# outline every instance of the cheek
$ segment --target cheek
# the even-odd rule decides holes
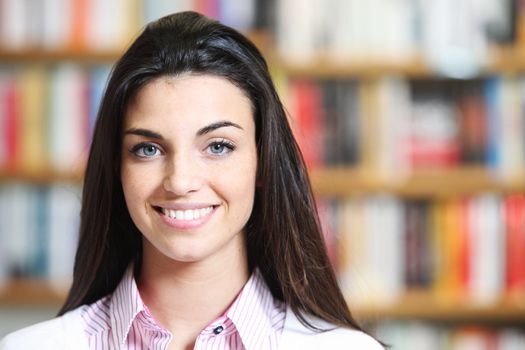
[[[143,208],[144,203],[148,195],[151,191],[151,187],[154,182],[152,176],[148,176],[140,171],[140,169],[131,169],[128,167],[123,166],[121,171],[121,180],[126,203],[130,212],[136,211],[139,208]]]
[[[251,159],[245,162],[239,163],[234,172],[224,177],[224,188],[227,188],[231,198],[230,199],[236,203],[230,203],[231,206],[237,203],[244,208],[245,208],[244,213],[239,212],[240,215],[245,216],[250,214],[252,209],[255,192],[256,182],[256,161]]]

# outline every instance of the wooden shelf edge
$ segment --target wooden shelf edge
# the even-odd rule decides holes
[[[422,291],[408,291],[396,302],[390,305],[378,305],[358,306],[351,308],[356,318],[366,321],[372,321],[393,319],[398,320],[418,320],[442,322],[462,322],[473,321],[477,323],[484,322],[525,322],[525,300],[523,295],[514,297],[508,296],[502,298],[492,304],[476,304],[466,297],[449,300],[439,299],[432,292]]]
[[[123,52],[122,50],[110,51],[106,50],[70,49],[48,49],[28,48],[30,49],[12,50],[4,50],[0,49],[0,60],[3,63],[38,62],[45,63],[50,63],[62,61],[68,61],[89,62],[105,64],[111,64],[117,61]]]
[[[292,77],[321,78],[332,78],[355,77],[361,78],[394,75],[412,78],[419,78],[440,77],[442,74],[431,67],[420,52],[402,59],[389,59],[369,57],[354,58],[350,57],[335,57],[319,53],[307,59],[298,60],[285,57],[276,51],[276,46],[270,34],[260,31],[254,31],[245,34],[263,53],[271,67],[275,67]],[[50,63],[64,61],[70,61],[112,64],[118,60],[126,49],[125,47],[108,50],[101,50],[85,48],[36,48],[10,49],[0,48],[0,62],[5,63],[35,62]],[[525,53],[521,47],[496,47],[489,50],[487,61],[473,78],[495,74],[516,73],[525,72]]]
[[[27,170],[4,170],[0,169],[0,183],[12,181],[17,182],[26,182],[38,184],[46,184],[58,182],[70,182],[79,183],[82,181],[84,170],[60,171],[49,169],[31,171]]]
[[[31,279],[16,279],[18,280],[9,281],[4,284],[0,285],[0,305],[5,306],[24,306],[24,307],[41,305],[50,306],[60,306],[65,300],[67,293],[68,283],[61,283],[53,284],[47,280]]]
[[[317,195],[343,198],[352,195],[376,193],[385,193],[405,197],[441,197],[466,195],[483,192],[510,193],[525,190],[525,179],[521,178],[506,181],[499,179],[486,168],[487,167],[463,167],[447,169],[423,170],[415,171],[405,177],[391,180],[378,177],[376,172],[360,168],[338,167],[311,170],[310,174],[314,191]]]

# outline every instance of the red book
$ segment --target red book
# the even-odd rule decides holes
[[[313,82],[303,80],[292,83],[291,99],[292,103],[291,111],[292,117],[294,119],[293,124],[294,133],[308,168],[312,169],[322,165],[324,152],[324,130],[322,120],[322,93],[320,87]]]
[[[504,201],[504,209],[506,232],[506,288],[510,295],[525,293],[525,195],[520,194],[516,194],[507,197]]]

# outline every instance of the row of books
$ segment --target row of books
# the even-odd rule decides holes
[[[4,183],[0,185],[0,287],[13,278],[45,278],[58,287],[70,282],[72,274],[73,262],[77,243],[80,208],[80,191],[77,184],[59,183],[48,186],[40,186],[16,183]]]
[[[247,32],[265,25],[268,16],[265,11],[271,2],[276,0],[178,0],[142,0],[143,14],[144,24],[171,13],[190,10],[196,11],[242,31]]]
[[[276,2],[276,42],[282,56],[294,63],[306,63],[319,57],[320,53],[324,53],[322,57],[337,62],[368,62],[372,61],[387,62],[411,62],[416,54],[421,54],[430,65],[440,71],[458,77],[462,77],[474,74],[485,62],[491,42],[508,42],[514,40],[518,25],[522,25],[518,19],[522,12],[518,10],[518,0],[485,0],[481,1],[463,0],[418,1],[408,0],[370,0],[365,2],[357,0],[280,0]]]
[[[99,104],[109,73],[109,68],[105,66],[83,67],[71,64],[65,64],[50,68],[36,65],[27,67],[16,67],[12,66],[0,67],[0,169],[15,170],[24,170],[35,173],[39,171],[52,169],[65,172],[75,172],[83,163],[86,156]]]
[[[520,350],[525,348],[525,333],[523,329],[517,327],[495,328],[476,326],[463,326],[455,328],[420,322],[413,322],[385,322],[379,325],[377,329],[378,337],[393,349],[414,350],[421,350],[419,349],[431,350]]]
[[[372,81],[336,80],[318,82],[304,79],[296,79],[288,82],[284,94],[299,144],[310,167],[345,164],[362,164],[386,179],[398,178],[416,168],[447,168],[468,164],[486,165],[504,179],[521,178],[525,165],[525,97],[522,92],[525,84],[522,76],[502,76],[476,80],[409,80],[397,77],[386,77]]]
[[[194,10],[207,15],[233,27],[246,31],[253,29],[260,13],[257,9],[262,6],[261,1],[251,0],[116,0],[109,1],[102,0],[0,0],[0,48],[11,50],[37,48],[49,50],[66,49],[89,50],[112,50],[125,47],[144,24],[171,13],[187,10]]]
[[[128,43],[139,27],[137,19],[138,0],[115,0],[111,1],[99,0],[2,0],[0,14],[0,47],[7,50],[33,49],[38,48],[53,50],[64,49],[115,50],[115,48],[121,48]]]
[[[490,306],[507,299],[523,298],[525,294],[525,194],[497,195],[493,193],[485,193],[472,196],[431,200],[404,200],[388,195],[355,196],[346,200],[326,203],[321,206],[322,219],[324,223],[327,244],[337,267],[342,287],[352,304],[367,306],[388,306],[400,301],[407,291],[426,290],[431,298],[437,302],[454,303],[466,301],[470,304],[481,306]]]

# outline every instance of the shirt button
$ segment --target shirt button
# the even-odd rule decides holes
[[[213,333],[216,335],[220,334],[224,329],[224,327],[222,326],[217,326],[217,327],[213,329]]]

